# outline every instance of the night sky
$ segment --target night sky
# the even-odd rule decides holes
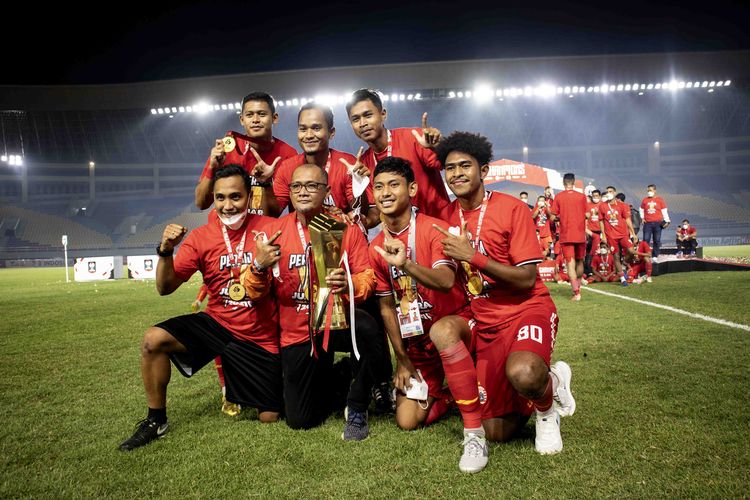
[[[147,4],[129,2],[103,2],[72,8],[75,2],[58,2],[50,8],[26,1],[4,7],[1,39],[3,55],[0,84],[67,84],[118,83],[289,69],[463,59],[685,51],[750,49],[749,2],[704,2],[694,8],[686,1],[680,6],[610,1],[591,7],[558,1],[551,6],[531,1],[515,4],[496,2],[364,2],[307,3],[304,9],[293,9],[280,2],[267,2],[262,5],[229,1],[207,2],[153,1]]]

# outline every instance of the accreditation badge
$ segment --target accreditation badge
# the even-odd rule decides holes
[[[414,301],[409,303],[406,313],[404,313],[402,305],[396,307],[397,317],[402,338],[408,338],[422,335],[425,333],[421,318],[421,314],[418,301],[415,299]]]

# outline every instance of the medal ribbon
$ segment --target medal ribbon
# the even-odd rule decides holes
[[[479,217],[477,223],[476,233],[474,236],[474,245],[475,251],[479,252],[479,240],[483,222],[487,207],[490,195],[490,191],[486,191],[484,197],[481,207]],[[461,263],[467,276],[467,286],[471,278],[474,274],[481,280],[481,275],[478,270],[473,272],[471,265],[467,262],[463,261]],[[462,229],[466,223],[463,210],[459,203],[459,214]]]
[[[392,154],[392,139],[390,130],[386,129],[387,135],[387,139],[386,156],[391,158]],[[372,150],[373,162],[373,166],[377,165],[377,158],[374,150]]]
[[[235,267],[238,268],[237,279],[239,282],[241,263],[244,259],[244,247],[247,234],[247,230],[244,231],[240,242],[236,249],[236,255],[232,250],[231,244],[226,227],[220,220],[219,222],[221,227],[224,240],[231,260],[238,261],[240,262],[240,266],[229,266],[230,278],[233,282],[235,278],[233,271]],[[241,258],[237,259],[237,254],[239,254]]]
[[[416,247],[415,243],[416,237],[416,210],[414,206],[412,208],[407,240],[408,242],[408,246],[406,250],[407,254],[407,258],[416,263]],[[390,266],[392,271],[389,274],[389,278],[391,282],[392,289],[396,302],[400,302],[396,294],[395,285],[393,281],[393,277],[395,269],[394,266]],[[417,286],[416,281],[413,277],[409,276],[412,290],[415,298],[417,297]],[[402,296],[401,301],[404,298],[406,291],[402,289]],[[387,227],[383,224],[385,231],[389,231],[389,234],[391,234]]]

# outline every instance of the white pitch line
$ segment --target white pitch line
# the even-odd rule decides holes
[[[733,322],[700,314],[691,312],[665,305],[639,299],[625,296],[588,287],[581,287],[581,289],[634,302],[645,305],[662,309],[683,315],[737,329],[748,331],[750,331],[750,326]]]

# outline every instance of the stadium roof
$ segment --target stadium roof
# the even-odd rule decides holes
[[[241,74],[222,76],[121,84],[61,86],[0,86],[0,110],[107,110],[151,108],[155,106],[197,102],[201,100],[235,102],[249,92],[259,90],[266,91],[277,97],[283,97],[329,93],[342,93],[366,86],[391,91],[462,88],[473,88],[481,82],[497,86],[522,86],[548,83],[555,85],[597,85],[604,83],[662,82],[674,79],[701,80],[732,80],[733,85],[746,83],[750,78],[750,50],[736,51],[603,55],[473,60],[325,68]]]

